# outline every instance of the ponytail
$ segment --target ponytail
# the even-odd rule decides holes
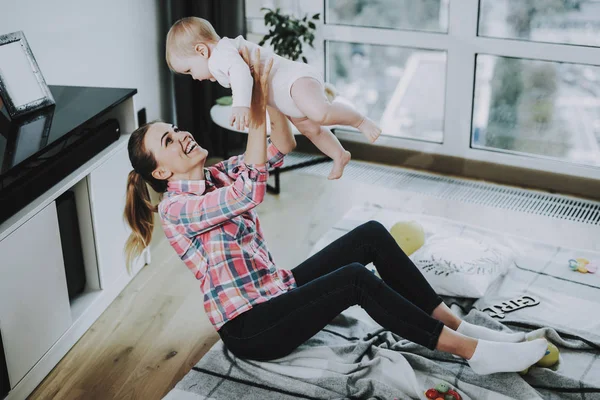
[[[126,201],[124,217],[132,231],[125,245],[125,251],[127,268],[131,273],[131,263],[133,259],[141,255],[145,248],[150,245],[154,226],[154,218],[153,213],[157,212],[157,206],[152,205],[147,183],[158,193],[164,193],[167,189],[167,181],[155,179],[151,173],[156,169],[157,165],[155,158],[144,146],[144,138],[151,125],[156,122],[150,122],[134,131],[129,138],[128,147],[129,158],[134,169],[128,174]]]
[[[125,248],[126,260],[128,269],[131,269],[131,263],[135,257],[138,257],[149,244],[151,242],[154,225],[154,220],[153,213],[157,211],[157,207],[152,205],[149,192],[145,182],[139,173],[132,170],[128,175],[126,202],[124,216],[132,231],[126,243]]]

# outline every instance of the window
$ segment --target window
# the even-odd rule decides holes
[[[528,0],[482,0],[480,9],[479,34],[483,36],[568,44],[595,46],[600,46],[600,1],[594,0],[548,0],[544,1]]]
[[[600,71],[600,67],[584,65],[485,55],[477,55],[472,143],[474,147],[506,150],[551,157],[581,164],[600,165]]]
[[[450,156],[596,179],[600,179],[600,0],[269,0],[272,5],[286,7],[297,14],[320,12],[325,14],[315,42],[317,56],[310,61],[324,71],[326,80],[337,88],[340,101],[347,101],[381,124],[384,132],[376,144]],[[335,131],[342,140],[365,141],[355,129]]]
[[[347,99],[361,112],[380,123],[384,135],[410,138],[441,143],[443,138],[444,101],[446,57],[444,52],[401,47],[329,41],[326,48],[329,81],[334,85],[343,99]]]
[[[327,5],[327,23],[333,24],[410,30],[440,32],[447,32],[448,18],[448,2],[440,0],[376,0],[372,1],[358,0],[328,0]]]

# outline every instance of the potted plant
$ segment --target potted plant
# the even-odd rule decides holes
[[[266,11],[264,18],[265,25],[270,28],[269,33],[263,37],[259,44],[261,46],[270,41],[275,53],[296,62],[300,58],[306,64],[307,60],[303,53],[303,44],[307,44],[314,48],[313,44],[316,28],[315,21],[319,21],[320,13],[314,14],[310,19],[306,14],[301,20],[289,15],[282,14],[279,8],[274,10],[267,8],[261,8],[262,11]],[[326,96],[331,102],[335,99],[337,95],[336,89],[330,83],[325,83],[324,87]]]
[[[265,25],[270,28],[269,33],[263,37],[259,44],[262,46],[269,41],[273,48],[275,53],[281,56],[289,59],[295,61],[301,58],[304,63],[307,63],[307,59],[302,55],[304,43],[314,48],[313,43],[315,37],[314,33],[316,29],[315,21],[319,21],[320,13],[314,15],[309,19],[306,14],[301,20],[289,15],[282,14],[279,8],[274,10],[267,8],[261,8],[262,11],[266,11],[264,18]]]

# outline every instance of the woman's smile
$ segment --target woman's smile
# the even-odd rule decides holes
[[[182,150],[185,155],[189,155],[195,151],[201,149],[200,147],[191,136],[187,136],[187,141],[183,142],[182,143]]]
[[[190,154],[193,151],[198,148],[198,145],[192,140],[190,140],[186,146],[184,151],[185,151],[186,154]]]

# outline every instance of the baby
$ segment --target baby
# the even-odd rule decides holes
[[[379,137],[381,130],[375,123],[352,108],[337,102],[330,103],[325,95],[323,78],[314,68],[306,64],[292,61],[276,55],[272,51],[261,47],[261,64],[273,57],[273,65],[269,78],[269,89],[268,104],[284,113],[301,133],[314,143],[319,150],[334,160],[334,164],[328,179],[337,179],[341,177],[345,166],[350,160],[351,154],[344,149],[333,133],[324,126],[335,125],[347,125],[355,127],[372,143]],[[253,80],[249,68],[239,53],[242,47],[246,47],[251,55],[259,45],[245,40],[242,36],[232,39],[219,37],[210,22],[197,17],[187,17],[176,22],[168,32],[166,44],[166,60],[171,70],[177,73],[191,75],[193,79],[216,81],[223,86],[232,89],[233,100],[230,124],[238,129],[243,129],[249,125],[249,109],[251,100]]]

